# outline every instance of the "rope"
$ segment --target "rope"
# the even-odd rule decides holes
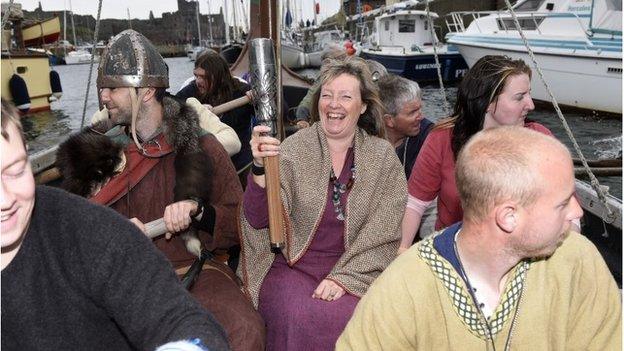
[[[82,129],[84,127],[84,123],[86,114],[87,105],[90,88],[91,83],[94,60],[96,52],[97,40],[98,38],[100,19],[102,3],[102,0],[99,0],[98,10],[97,14],[93,45],[88,78],[85,96],[82,116],[80,128]]]
[[[450,115],[450,110],[445,90],[441,73],[441,67],[438,56],[437,51],[437,46],[438,42],[437,38],[434,33],[433,26],[433,21],[430,14],[429,5],[430,0],[426,0],[426,8],[427,16],[429,23],[429,28],[430,34],[433,40],[433,50],[437,73],[439,84],[439,90],[444,100],[444,107],[446,115]]]
[[[528,41],[523,32],[520,25],[515,12],[512,7],[509,0],[505,0],[506,6],[508,7],[513,19],[515,26],[518,31],[530,57],[545,88],[549,95],[556,112],[568,136],[572,142],[574,148],[582,163],[584,169],[590,179],[590,184],[595,191],[599,199],[603,204],[607,210],[607,218],[602,219],[608,223],[613,223],[616,216],[612,209],[607,204],[606,194],[601,187],[599,182],[591,170],[584,155],[579,146],[566,120],[561,111],[557,102],[544,77],[541,69],[532,50],[529,45]]]

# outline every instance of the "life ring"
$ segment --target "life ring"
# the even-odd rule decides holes
[[[52,94],[49,99],[51,101],[55,101],[61,98],[63,94],[63,92],[60,79],[59,73],[51,69],[50,74],[50,83]]]
[[[364,4],[363,7],[363,12],[373,11],[373,7],[369,4]]]
[[[17,74],[13,74],[9,81],[9,89],[12,96],[14,105],[22,112],[27,113],[31,106],[31,101],[29,96],[28,89],[26,83],[22,77]]]

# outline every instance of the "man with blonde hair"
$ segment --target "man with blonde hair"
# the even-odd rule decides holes
[[[605,263],[593,244],[580,234],[569,230],[572,221],[582,216],[582,211],[576,199],[572,161],[568,150],[554,138],[520,127],[502,127],[479,132],[465,146],[457,158],[456,179],[464,213],[463,221],[449,227],[412,247],[387,268],[364,296],[337,344],[337,350],[407,350],[411,349],[470,350],[544,350],[548,349],[621,350],[621,303],[618,288]]]

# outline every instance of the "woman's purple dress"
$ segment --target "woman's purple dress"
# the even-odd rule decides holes
[[[267,350],[333,350],[336,342],[351,316],[359,298],[347,293],[337,300],[329,302],[312,298],[313,291],[329,273],[344,252],[344,222],[338,220],[332,201],[333,182],[328,182],[325,210],[311,244],[303,256],[290,268],[282,254],[277,255],[262,285],[259,300],[259,311],[267,324]],[[265,216],[255,216],[260,212],[267,213],[265,191],[250,180],[246,189],[244,205],[247,218],[252,225],[266,222]],[[338,180],[344,185],[348,182],[352,174],[353,153],[351,149],[346,158],[344,167]],[[342,196],[343,209],[349,192],[348,189]]]

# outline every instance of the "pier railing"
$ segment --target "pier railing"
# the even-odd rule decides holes
[[[506,33],[517,30],[514,26],[508,26],[507,22],[511,21],[511,15],[509,11],[461,11],[459,12],[451,12],[445,16],[445,23],[449,33],[458,33],[465,32],[467,28],[466,24],[467,19],[470,19],[480,33],[488,33],[492,30],[484,31],[476,20],[488,16],[495,16],[497,26]],[[536,30],[540,35],[543,34],[540,28],[540,24],[546,19],[568,19],[572,18],[577,25],[579,30],[587,35],[591,35],[588,29],[588,25],[584,24],[576,13],[568,12],[522,12],[518,14],[519,20],[528,20],[526,26],[523,30]]]

